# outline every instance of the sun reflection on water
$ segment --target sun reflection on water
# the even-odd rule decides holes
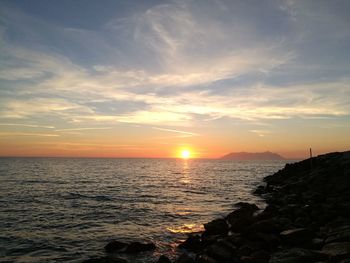
[[[188,184],[192,181],[190,181],[189,170],[189,160],[185,159],[183,160],[182,175],[183,176],[180,180],[181,183]]]
[[[204,229],[203,225],[193,224],[183,224],[182,226],[176,227],[168,227],[167,230],[173,233],[194,233],[204,231]]]

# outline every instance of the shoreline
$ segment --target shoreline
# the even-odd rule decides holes
[[[254,204],[241,202],[236,204],[237,209],[232,212],[225,217],[212,220],[204,225],[205,231],[200,234],[192,234],[177,248],[184,252],[173,262],[180,263],[252,263],[332,262],[349,263],[350,255],[350,151],[338,153],[329,153],[287,165],[282,169],[275,173],[264,178],[265,185],[259,185],[253,193],[260,196],[266,201],[266,208],[261,210]],[[123,263],[128,262],[118,257],[118,253],[130,252],[135,253],[155,250],[154,244],[145,244],[134,242],[130,244],[115,241],[106,245],[107,257],[84,260],[84,263]],[[170,259],[163,254],[156,263],[172,263]]]

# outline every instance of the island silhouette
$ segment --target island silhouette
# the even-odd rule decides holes
[[[219,159],[230,160],[285,160],[285,158],[280,155],[279,154],[267,151],[265,152],[258,152],[254,153],[246,152],[233,152],[223,156]]]

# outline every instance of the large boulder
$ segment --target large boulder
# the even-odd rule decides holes
[[[250,226],[255,220],[253,217],[254,213],[258,210],[258,207],[254,204],[253,204],[241,202],[235,205],[240,208],[234,211],[227,215],[226,219],[229,224],[230,228],[231,231],[239,233],[243,232],[246,228]]]
[[[185,241],[178,246],[180,248],[182,248],[191,251],[195,252],[200,250],[202,247],[201,239],[200,236],[196,235],[190,235]]]
[[[137,242],[133,242],[129,244],[126,249],[125,252],[126,253],[132,254],[147,251],[151,251],[155,249],[156,249],[156,247],[154,243],[145,243]]]
[[[104,248],[107,253],[111,253],[115,252],[120,251],[126,248],[128,244],[126,243],[114,240],[114,241],[109,242]]]
[[[204,224],[205,231],[207,235],[226,235],[228,231],[228,224],[227,224],[225,219],[216,219],[206,224]]]

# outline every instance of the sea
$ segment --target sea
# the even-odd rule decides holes
[[[262,181],[263,177],[274,173],[285,166],[287,161],[248,161],[189,159],[116,159],[64,158],[0,158],[0,262],[62,262],[77,263],[89,258],[105,255],[104,246],[111,240],[127,241],[154,242],[158,248],[153,252],[146,252],[136,255],[119,255],[131,262],[155,262],[160,255],[165,254],[172,258],[183,251],[177,248],[178,244],[186,238],[188,234],[203,230],[203,224],[217,218],[223,217],[235,208],[234,204],[241,201],[254,203],[263,208],[265,204],[261,198],[251,193]]]

